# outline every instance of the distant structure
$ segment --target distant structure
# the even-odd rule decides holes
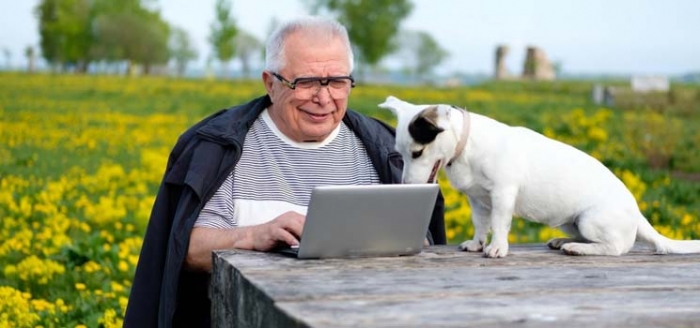
[[[555,79],[556,77],[555,71],[552,65],[547,58],[543,50],[533,46],[529,46],[527,49],[526,59],[525,59],[522,77],[526,79],[537,80],[545,80],[550,81]]]
[[[634,92],[639,92],[643,93],[648,92],[668,92],[670,89],[670,82],[667,76],[632,76],[630,83],[631,87]]]
[[[694,93],[690,93],[684,97],[677,92],[674,98],[671,93],[670,82],[668,76],[632,76],[628,86],[606,86],[599,84],[594,85],[592,89],[591,98],[592,102],[597,105],[628,107],[650,106],[659,109],[664,108],[670,104],[675,103],[675,104],[694,103],[693,97]]]
[[[533,46],[529,46],[527,49],[526,56],[523,67],[521,78],[529,80],[543,80],[550,81],[556,79],[556,72],[552,64],[547,58],[543,50]],[[510,74],[505,65],[505,58],[509,51],[509,47],[505,45],[497,45],[495,53],[494,79],[501,80],[515,79],[518,78]]]
[[[512,78],[512,77],[506,68],[505,63],[505,58],[509,50],[508,46],[504,45],[500,45],[496,48],[495,59],[495,73],[494,78],[497,80],[503,80]]]

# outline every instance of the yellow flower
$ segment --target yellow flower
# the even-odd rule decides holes
[[[692,216],[690,214],[686,213],[682,216],[681,221],[681,225],[684,226],[690,226],[691,224],[694,220]]]
[[[43,260],[34,255],[32,255],[19,262],[16,266],[11,268],[9,266],[5,270],[5,274],[8,276],[16,276],[20,279],[26,281],[33,281],[41,285],[45,285],[56,275],[63,274],[65,271],[65,267],[56,261],[50,260]]]
[[[648,207],[648,203],[644,201],[640,201],[642,202],[639,202],[639,207],[640,211],[645,211]]]
[[[128,271],[129,267],[127,263],[124,261],[119,261],[118,265],[118,269],[125,272]]]
[[[71,307],[67,305],[63,299],[59,298],[58,298],[55,303],[57,307],[58,308],[59,308],[61,312],[66,313],[71,309]]]
[[[118,298],[120,299],[118,300],[120,308],[121,308],[123,314],[125,312],[128,302],[128,298],[123,296]]]
[[[117,317],[117,312],[113,309],[107,309],[104,313],[104,314],[98,321],[98,323],[102,324],[105,328],[113,328],[122,327],[123,323],[123,320]]]
[[[46,311],[48,314],[55,315],[56,311],[56,305],[52,303],[42,299],[38,299],[34,300],[31,300],[31,303],[34,310],[39,312]]]
[[[117,282],[111,281],[113,282],[110,282],[111,287],[112,291],[117,292],[123,292],[124,290],[124,289],[123,285],[122,285]]]
[[[81,291],[86,289],[86,285],[82,283],[77,283],[76,282],[75,287],[77,290]]]
[[[4,286],[0,286],[0,327],[31,327],[40,319],[39,315],[33,312],[30,302],[31,296],[25,293],[23,293],[11,287]]]
[[[89,261],[82,265],[83,270],[88,273],[93,273],[98,271],[102,269],[102,267],[97,263],[93,261]]]
[[[608,137],[608,133],[603,129],[597,126],[593,126],[588,129],[588,138],[594,141],[599,143],[607,141]]]

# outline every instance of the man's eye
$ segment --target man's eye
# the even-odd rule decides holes
[[[340,89],[347,88],[350,86],[351,82],[349,79],[339,78],[337,79],[332,79],[329,81],[329,85],[333,88]]]
[[[310,80],[302,80],[296,82],[296,86],[300,88],[305,89],[311,88],[318,84],[318,81]]]
[[[412,158],[415,159],[421,156],[423,151],[423,149],[417,151],[413,151],[412,154]]]

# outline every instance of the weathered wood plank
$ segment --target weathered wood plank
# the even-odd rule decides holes
[[[215,269],[212,284],[213,316],[218,326],[308,326],[312,327],[375,326],[379,327],[442,326],[476,327],[509,325],[528,326],[670,326],[700,327],[700,255],[654,255],[640,248],[622,257],[572,257],[548,249],[543,245],[513,245],[509,257],[502,259],[486,259],[479,254],[460,252],[453,246],[429,247],[419,255],[408,257],[331,260],[297,260],[274,254],[240,251],[222,251],[214,253]]]

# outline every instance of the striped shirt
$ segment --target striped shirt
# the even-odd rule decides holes
[[[206,203],[195,224],[196,227],[231,228],[265,223],[288,211],[294,211],[305,215],[307,207],[313,187],[320,185],[350,185],[379,184],[380,180],[360,139],[342,122],[324,141],[316,143],[298,143],[288,138],[278,130],[266,109],[261,114],[247,133],[241,157],[234,169],[210,200]]]

